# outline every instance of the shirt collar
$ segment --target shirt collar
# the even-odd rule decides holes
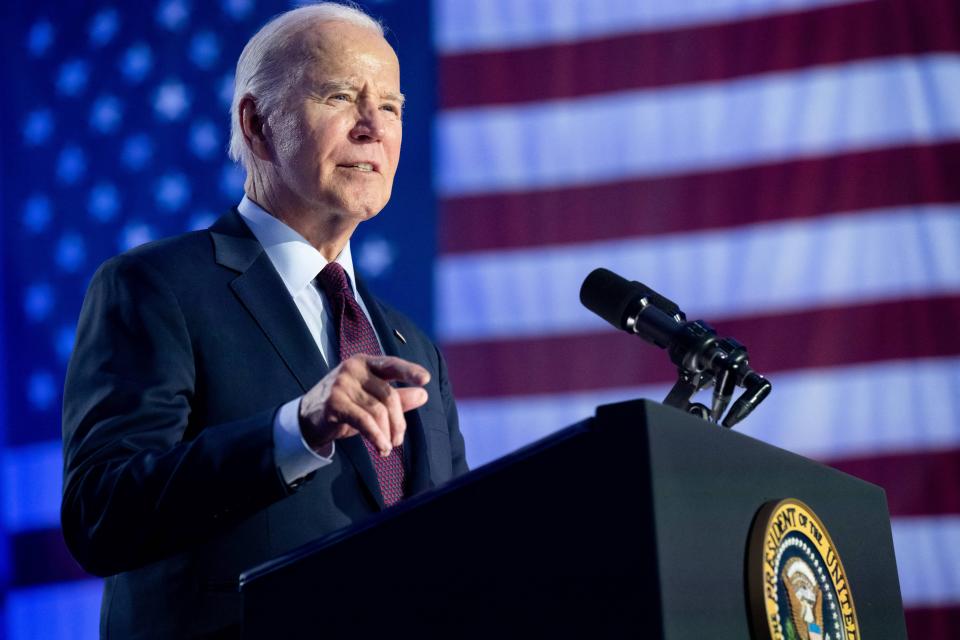
[[[303,236],[244,195],[237,209],[254,235],[261,244],[291,295],[295,297],[305,289],[328,263],[324,256],[309,243]],[[335,260],[346,272],[354,297],[357,297],[355,277],[349,240]]]

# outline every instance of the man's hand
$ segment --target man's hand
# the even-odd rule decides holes
[[[421,366],[397,357],[358,355],[344,361],[331,371],[302,397],[299,410],[299,419],[301,431],[307,444],[316,451],[322,450],[335,440],[360,434],[371,442],[383,456],[389,455],[393,447],[402,444],[406,427],[403,413],[423,405],[427,400],[427,391],[421,387],[430,380],[430,373]],[[397,388],[389,384],[394,381],[417,386]]]

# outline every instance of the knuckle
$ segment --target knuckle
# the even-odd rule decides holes
[[[381,368],[387,367],[394,363],[394,359],[389,356],[375,356],[370,359],[370,364],[376,367]]]
[[[331,394],[336,393],[346,393],[346,392],[350,385],[350,380],[349,376],[340,374],[334,381],[331,386]]]
[[[381,382],[375,386],[375,394],[379,400],[386,402],[390,400],[392,394],[393,388],[392,386],[385,382]]]
[[[331,386],[328,404],[340,404],[346,397],[346,390],[343,384],[335,384]]]
[[[360,353],[352,356],[348,359],[352,366],[360,368],[366,368],[368,364],[370,357],[365,354]]]
[[[369,433],[375,435],[380,433],[380,428],[377,422],[369,415],[364,415],[362,419],[364,425]]]

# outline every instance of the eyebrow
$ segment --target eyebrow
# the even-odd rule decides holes
[[[338,81],[323,82],[316,90],[316,93],[323,95],[340,91],[348,91],[360,93],[360,88],[353,84],[348,82]],[[380,96],[381,98],[399,103],[402,108],[406,101],[404,94],[397,92],[388,92]]]

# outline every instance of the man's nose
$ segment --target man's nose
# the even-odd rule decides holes
[[[359,142],[377,142],[381,140],[385,134],[385,115],[377,106],[368,101],[364,100],[357,104],[358,108],[357,121],[351,132],[351,138]]]

